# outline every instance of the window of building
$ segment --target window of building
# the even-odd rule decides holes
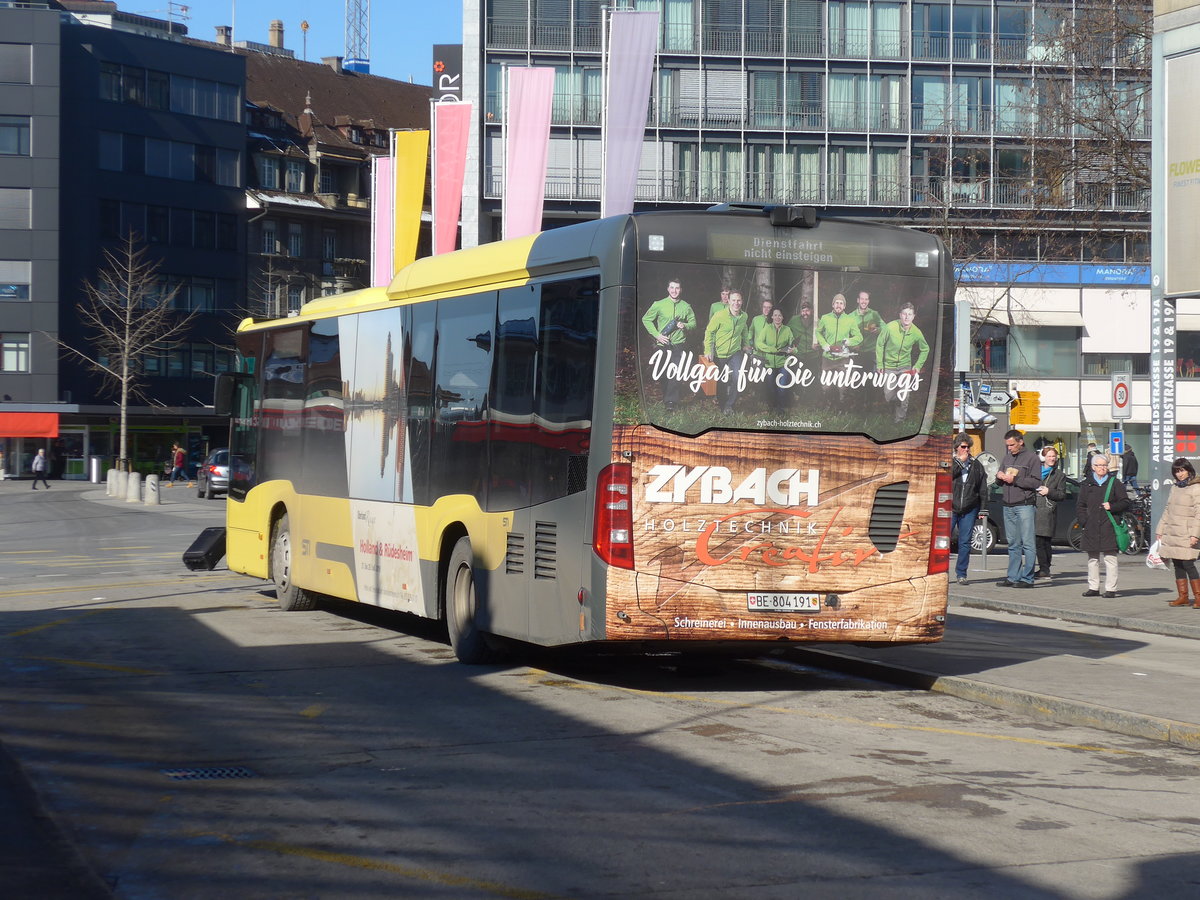
[[[173,74],[170,78],[170,108],[174,112],[233,122],[239,121],[239,88],[234,85]]]
[[[304,302],[303,295],[303,287],[300,285],[293,285],[289,284],[287,290],[287,312],[289,315],[294,314],[298,314]]]
[[[171,223],[170,230],[171,245],[179,247],[194,247],[194,218],[191,210],[174,208],[170,212]]]
[[[122,66],[121,78],[122,96],[122,102],[137,105],[144,105],[146,92],[146,71],[140,67]]]
[[[990,78],[978,76],[966,76],[955,74],[952,81],[952,98],[951,119],[954,130],[958,133],[968,132],[977,133],[990,131],[992,110],[992,83]]]
[[[863,58],[867,56],[869,43],[868,6],[865,0],[831,0],[828,4],[828,52],[830,56],[841,57]]]
[[[906,128],[905,103],[907,92],[904,77],[898,74],[872,75],[870,79],[870,93],[871,101],[869,105],[871,118],[870,126],[873,131],[901,131]]]
[[[996,39],[994,53],[997,62],[1023,61],[1027,59],[1029,39],[1030,11],[1027,7],[1009,4],[997,6],[995,28]]]
[[[1122,355],[1094,353],[1084,353],[1083,358],[1083,375],[1089,375],[1110,376],[1115,373],[1130,373],[1135,376],[1148,376],[1150,372],[1150,354],[1128,354]]]
[[[0,119],[0,155],[15,156],[30,156],[30,116],[14,116],[2,115]]]
[[[1008,374],[1008,355],[1007,351],[1008,327],[987,323],[972,323],[972,342],[973,348],[972,371],[990,374]]]
[[[31,273],[31,262],[22,260],[0,260],[0,301],[28,301],[30,297]]]
[[[179,142],[170,142],[171,170],[171,177],[176,180],[187,181],[193,181],[196,177],[196,147],[191,144]]]
[[[1016,135],[1030,134],[1032,122],[1031,111],[1034,105],[1034,99],[1030,80],[1025,78],[1001,78],[996,80],[994,88],[994,127],[997,134]]]
[[[0,229],[29,229],[31,225],[31,190],[27,188],[8,188],[0,187]]]
[[[200,249],[215,249],[216,241],[215,212],[204,210],[198,210],[194,212],[195,234],[195,246]]]
[[[943,60],[949,58],[950,46],[950,5],[945,2],[937,3],[917,2],[912,5],[912,24],[913,58],[920,59]]]
[[[207,376],[215,374],[213,364],[213,348],[211,344],[191,343],[190,350],[191,373],[193,377]]]
[[[32,47],[27,44],[5,44],[0,44],[0,83],[31,84],[31,71]]]
[[[872,54],[875,58],[894,59],[903,58],[905,50],[904,45],[904,28],[903,19],[905,4],[897,2],[882,2],[875,0],[872,6]]]
[[[99,99],[118,102],[122,99],[121,86],[121,64],[105,61],[100,61],[99,66]]]
[[[1040,326],[1036,327],[1011,326],[1008,351],[1009,375],[1016,377],[1044,377],[1048,376],[1077,377],[1080,373],[1080,328]]]
[[[264,220],[261,224],[261,238],[260,251],[262,254],[273,255],[279,253],[276,223],[270,220]]]
[[[319,184],[319,193],[331,194],[336,193],[337,180],[336,179],[336,171],[333,166],[327,164],[322,166],[320,173]]]
[[[168,73],[148,70],[146,74],[146,87],[145,104],[147,108],[159,110],[168,110],[170,103],[170,82]]]
[[[868,202],[870,194],[870,160],[866,146],[835,146],[829,147],[828,164],[828,180],[829,202],[834,203],[863,204]]]
[[[990,5],[959,3],[954,4],[953,13],[953,58],[957,60],[989,60],[991,55],[991,45],[992,33]]]
[[[888,205],[904,205],[906,184],[903,153],[901,147],[886,147],[876,146],[871,149],[871,203]]]
[[[293,223],[288,225],[288,256],[295,258],[301,258],[304,254],[303,226],[299,224]]]
[[[946,77],[939,75],[916,75],[912,76],[912,128],[916,131],[942,131],[946,129],[950,111],[948,107],[948,87]]]
[[[259,186],[268,190],[278,190],[280,182],[280,162],[277,157],[259,154],[254,157],[258,176]]]
[[[867,74],[863,73],[831,73],[828,77],[829,92],[828,117],[830,130],[845,131],[866,131],[869,110],[867,101],[869,84]]]
[[[99,168],[110,171],[121,171],[123,167],[123,136],[119,133],[100,131],[99,136],[98,161]]]
[[[286,161],[286,184],[285,188],[288,192],[297,193],[302,193],[305,189],[305,162],[290,159]]]
[[[169,207],[151,205],[147,207],[146,224],[146,239],[149,243],[160,244],[167,244],[170,240],[170,211]]]
[[[232,214],[218,213],[216,217],[216,249],[236,251],[238,247],[238,217]]]
[[[700,199],[724,201],[735,200],[744,190],[744,178],[743,147],[738,143],[712,143],[706,142],[701,145],[700,154],[699,177]]]
[[[30,335],[26,333],[5,332],[0,334],[0,371],[7,373],[29,373]]]
[[[145,174],[160,177],[170,177],[171,169],[170,142],[158,139],[145,138]]]

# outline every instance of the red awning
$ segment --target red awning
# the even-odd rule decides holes
[[[59,436],[59,414],[42,412],[0,412],[0,437],[9,437],[54,438]]]

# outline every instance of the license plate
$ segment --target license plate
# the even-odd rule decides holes
[[[800,612],[818,612],[821,607],[821,595],[813,593],[774,593],[752,592],[748,595],[748,610],[757,611]]]

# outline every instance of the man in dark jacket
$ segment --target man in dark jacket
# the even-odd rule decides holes
[[[1013,428],[1005,434],[1006,453],[1000,463],[996,479],[1002,490],[1004,528],[1008,546],[1009,563],[1006,578],[997,583],[1001,586],[1025,588],[1032,587],[1036,559],[1035,536],[1035,499],[1037,490],[1041,485],[1041,460],[1033,451],[1026,448],[1022,432]]]
[[[1131,447],[1122,452],[1122,481],[1125,486],[1132,489],[1137,490],[1138,486],[1137,480],[1138,468],[1138,461],[1133,449]]]
[[[961,433],[955,438],[954,455],[952,465],[953,503],[952,530],[958,529],[958,552],[956,564],[956,575],[958,584],[966,584],[971,545],[970,540],[977,518],[986,511],[989,489],[987,474],[980,462],[970,455],[971,441],[967,434]]]

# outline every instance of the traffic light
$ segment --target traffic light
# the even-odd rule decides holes
[[[1009,411],[1009,419],[1012,427],[1027,427],[1039,425],[1040,420],[1040,392],[1034,391],[1020,390],[1018,398]]]

